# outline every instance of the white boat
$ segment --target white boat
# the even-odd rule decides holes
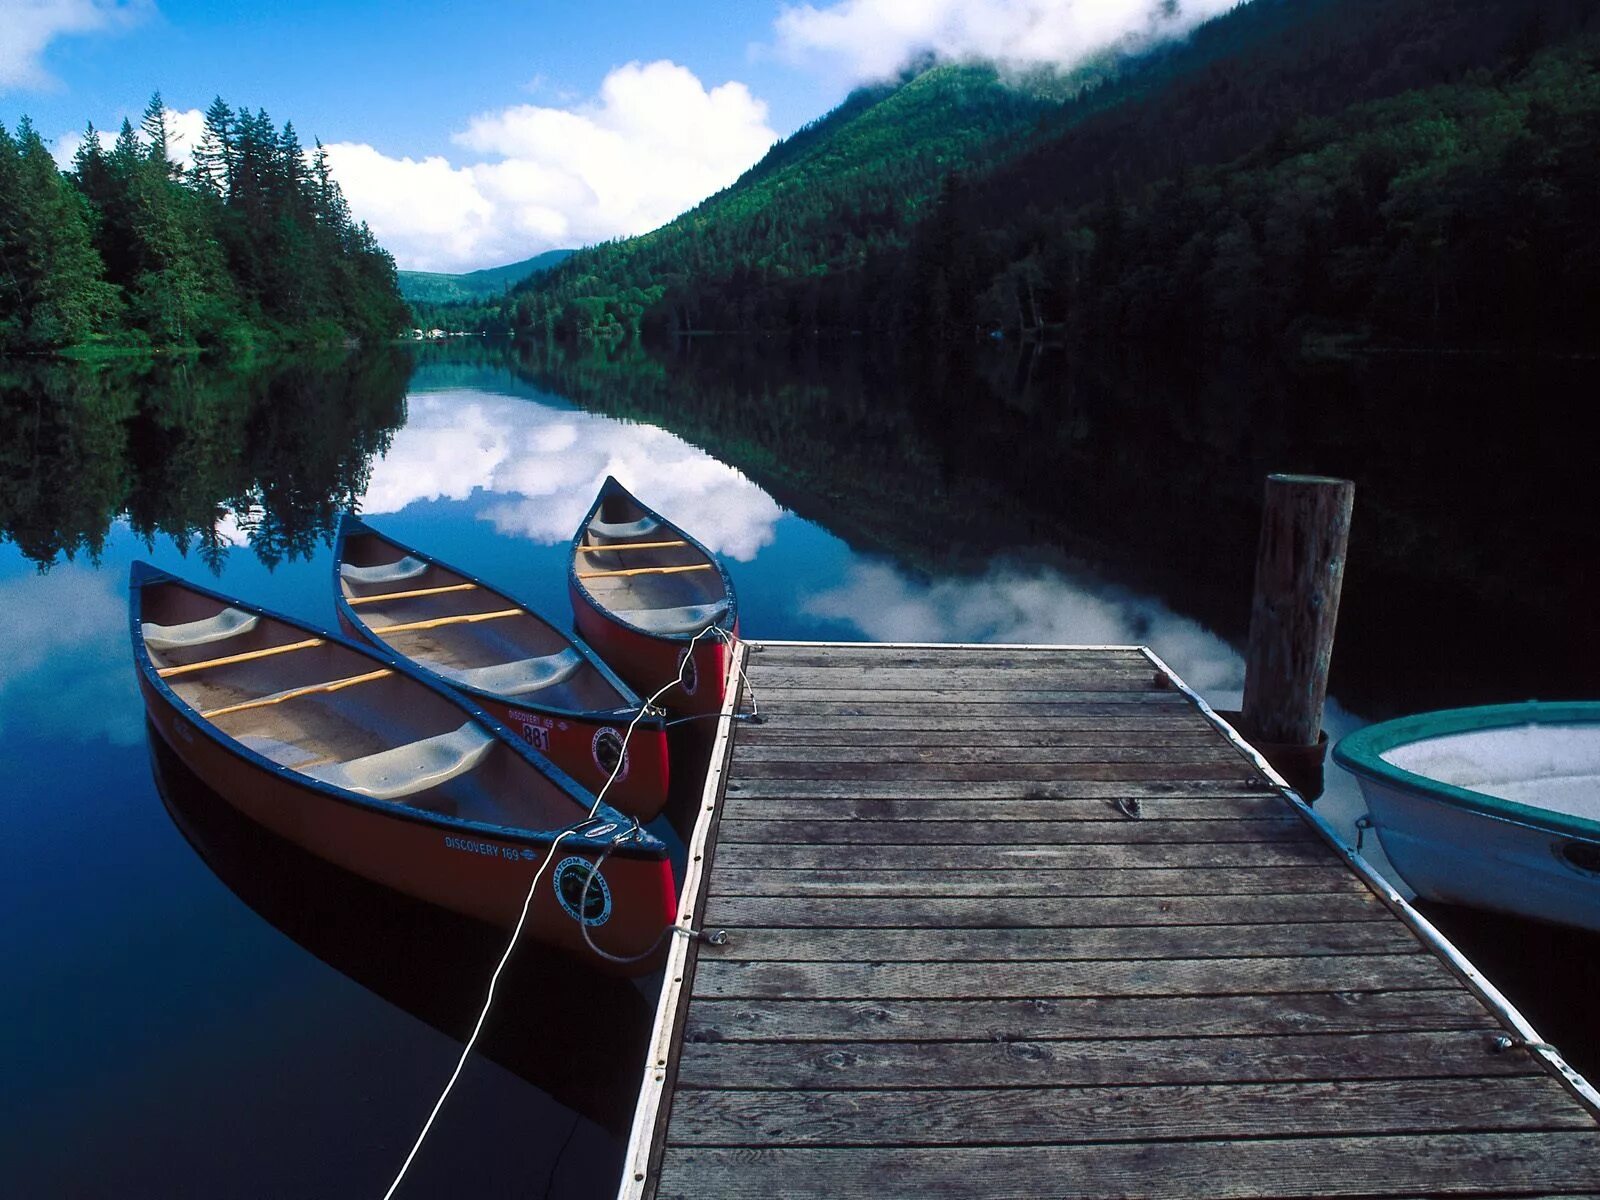
[[[1334,748],[1334,760],[1357,777],[1385,853],[1409,885],[1424,899],[1474,906],[1600,931],[1600,702],[1528,703],[1431,712],[1373,725],[1343,738]]]

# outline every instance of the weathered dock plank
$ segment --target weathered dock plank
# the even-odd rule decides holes
[[[950,1197],[1079,1198],[1140,1197],[1152,1200],[1248,1200],[1259,1197],[1364,1197],[1424,1194],[1438,1196],[1527,1195],[1532,1188],[1593,1195],[1600,1134],[1584,1131],[1491,1133],[1480,1131],[1468,1134],[1225,1140],[969,1148],[864,1147],[828,1148],[773,1146],[731,1148],[683,1147],[664,1161],[658,1193],[661,1198],[747,1197],[765,1200],[775,1196],[875,1200],[889,1194]]]
[[[1247,1128],[1256,1137],[1476,1131],[1480,1129],[1593,1129],[1593,1122],[1543,1075],[1483,1078],[1482,1103],[1467,1111],[1454,1104],[1455,1081],[1436,1078],[1296,1082],[1019,1089],[882,1089],[874,1091],[783,1091],[752,1104],[746,1092],[686,1089],[675,1100],[674,1133],[682,1145],[741,1146],[781,1140],[792,1145],[876,1146],[889,1145],[968,1146],[1144,1141],[1178,1138],[1228,1138]]]
[[[1247,1037],[1294,1033],[1361,1033],[1468,1029],[1495,1031],[1502,1028],[1475,997],[1459,987],[1407,992],[1373,991],[1316,992],[1233,995],[1225,1006],[1209,996],[1051,997],[966,1000],[724,1000],[696,997],[683,1027],[686,1041],[987,1041],[1157,1038],[1218,1036]]]
[[[623,1186],[625,1197],[786,1196],[1600,1196],[1600,1141],[1594,1095],[1404,902],[1334,847],[1304,808],[1277,788],[1254,756],[1149,655],[1134,648],[757,645],[745,663],[766,723],[725,729],[692,845],[684,916],[727,940],[675,945]]]

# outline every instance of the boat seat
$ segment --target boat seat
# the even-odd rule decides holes
[[[671,635],[695,633],[719,620],[728,610],[728,601],[724,599],[713,603],[663,608],[631,609],[614,610],[617,616],[635,626],[652,634]]]
[[[175,625],[165,626],[149,622],[142,623],[142,635],[148,647],[161,652],[199,646],[232,638],[251,631],[259,622],[259,617],[231,607],[226,607],[212,617]]]
[[[475,722],[468,721],[456,730],[348,761],[307,767],[302,774],[348,791],[383,800],[394,800],[438,786],[474,768],[495,744],[494,736]]]
[[[650,517],[645,517],[635,521],[624,523],[610,523],[601,521],[597,518],[589,522],[588,528],[591,533],[602,537],[627,540],[640,537],[654,531],[660,527],[660,521]]]
[[[353,583],[373,585],[412,579],[425,573],[430,564],[411,556],[405,556],[395,562],[362,567],[346,563],[341,565],[340,571],[342,578]]]
[[[583,660],[576,650],[570,647],[556,654],[473,668],[458,668],[429,664],[434,671],[455,683],[503,696],[516,696],[548,688],[567,680],[583,666]]]

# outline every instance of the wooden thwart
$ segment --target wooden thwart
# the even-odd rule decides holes
[[[626,551],[680,547],[689,545],[683,539],[649,542],[620,543],[608,545],[579,545],[574,548],[581,553],[607,553],[615,551]]]
[[[158,668],[157,675],[162,678],[171,678],[207,669],[255,660],[323,645],[326,641],[317,637],[296,642],[232,655],[164,668]]]
[[[490,612],[466,614],[381,626],[370,627],[370,632],[378,634],[430,629],[454,624],[473,623],[524,615],[525,611],[521,607]]]
[[[394,674],[390,669],[381,669],[372,672],[333,681],[291,689],[274,695],[202,712],[201,716],[208,720],[233,713],[282,703],[309,695],[334,692]]]
[[[473,590],[477,589],[479,585],[468,582],[465,583],[354,597],[346,597],[346,602],[352,606],[357,606],[393,600],[414,598]]]
[[[671,574],[715,569],[713,565],[708,563],[686,565],[649,567],[603,571],[577,572],[577,577],[581,579],[589,579],[657,574]]]

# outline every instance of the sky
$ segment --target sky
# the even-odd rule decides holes
[[[179,158],[198,137],[201,114],[215,96],[293,122],[304,143],[321,139],[357,218],[367,221],[402,269],[466,271],[653,229],[736,179],[782,137],[836,105],[854,86],[890,75],[913,56],[929,53],[954,61],[980,57],[1016,67],[1063,66],[1117,42],[1135,46],[1182,33],[1234,0],[707,0],[663,4],[656,0],[456,0],[452,3],[267,0],[0,0],[0,120],[10,128],[26,113],[65,164],[87,121],[112,132],[160,90]]]

